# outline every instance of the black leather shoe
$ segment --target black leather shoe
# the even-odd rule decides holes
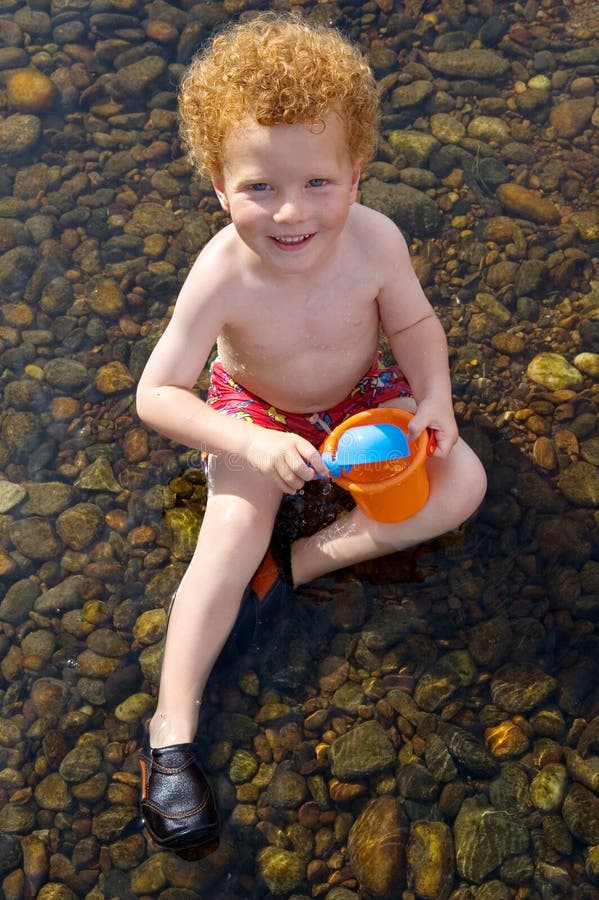
[[[167,849],[180,850],[212,841],[218,835],[219,821],[211,790],[200,765],[197,744],[185,743],[152,750],[146,733],[140,756],[141,780],[141,793],[140,806],[147,830],[156,844]]]

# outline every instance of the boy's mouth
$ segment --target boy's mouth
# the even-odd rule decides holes
[[[303,245],[313,237],[313,233],[307,234],[289,236],[281,236],[279,237],[273,236],[273,239],[277,245],[287,247],[295,247]]]

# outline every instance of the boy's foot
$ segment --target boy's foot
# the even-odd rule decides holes
[[[141,793],[140,806],[147,830],[156,844],[167,849],[180,850],[206,843],[218,836],[219,823],[212,793],[200,765],[197,744],[185,743],[152,750],[146,733],[140,756],[141,780]]]
[[[271,546],[266,553],[243,596],[237,619],[225,649],[234,650],[237,655],[243,654],[258,638],[260,629],[274,620],[277,615],[283,613],[294,597],[290,557],[290,546],[275,549]]]

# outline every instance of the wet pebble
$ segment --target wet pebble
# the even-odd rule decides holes
[[[406,817],[397,799],[390,797],[382,797],[370,802],[357,818],[350,832],[348,840],[348,850],[350,862],[362,888],[375,897],[383,898],[393,895],[404,886],[406,875],[405,849],[408,830]]]
[[[374,721],[370,721],[355,726],[345,734],[337,738],[330,747],[331,772],[337,777],[343,780],[349,780],[353,778],[376,773],[386,768],[394,762],[396,754],[389,738],[380,724]]]

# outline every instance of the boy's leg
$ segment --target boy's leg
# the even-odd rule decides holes
[[[231,470],[224,458],[211,457],[209,461],[209,497],[195,552],[178,590],[170,614],[165,645],[157,707],[149,728],[150,745],[155,748],[192,741],[195,735],[201,697],[213,666],[235,622],[243,593],[267,550],[281,497],[281,493],[261,475],[253,470]]]
[[[430,486],[430,495],[424,507],[411,517],[401,522],[389,524],[378,523],[368,518],[357,508],[310,537],[294,541],[291,558],[295,587],[335,570],[417,545],[452,530],[462,524],[480,505],[486,491],[486,475],[478,458],[463,440],[459,439],[447,458],[443,459],[430,458],[427,463]],[[391,402],[383,405],[407,407],[405,402]]]

